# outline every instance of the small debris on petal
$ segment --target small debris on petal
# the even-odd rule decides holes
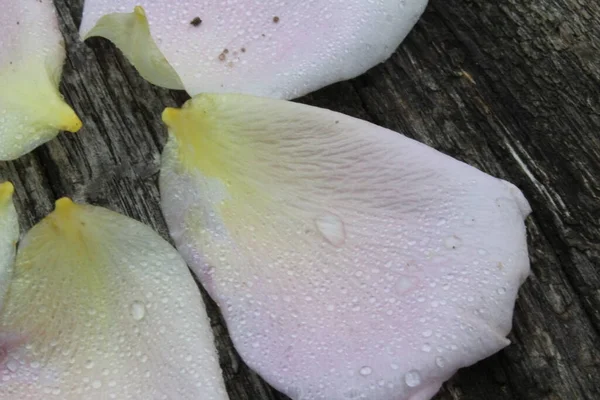
[[[202,21],[200,17],[196,17],[189,23],[195,27],[197,27],[201,25]]]

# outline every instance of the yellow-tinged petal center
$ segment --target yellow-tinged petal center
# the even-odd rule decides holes
[[[45,130],[52,129],[76,132],[82,127],[82,122],[71,107],[66,103],[57,88],[57,84],[47,66],[35,58],[9,70],[0,71],[0,86],[2,90],[0,94],[0,100],[7,111],[23,117],[28,123],[27,131],[18,133],[29,133],[28,137]],[[18,131],[22,131],[24,127],[15,127]]]
[[[17,256],[14,274],[0,319],[0,328],[19,335],[24,335],[31,344],[42,348],[61,335],[81,335],[84,328],[90,331],[90,314],[104,314],[109,300],[106,273],[110,255],[103,244],[107,239],[102,230],[89,221],[89,212],[84,212],[83,206],[73,203],[70,199],[64,198],[56,201],[56,210],[29,231]],[[103,322],[99,321],[98,326],[91,329],[96,332],[102,330]]]
[[[176,140],[176,150],[183,173],[194,175],[199,174],[208,179],[215,179],[222,184],[228,196],[219,203],[222,218],[226,223],[234,223],[239,215],[244,214],[249,221],[261,209],[263,214],[267,212],[271,198],[271,192],[263,188],[271,183],[268,178],[260,169],[261,163],[256,161],[257,153],[251,136],[244,136],[243,122],[227,118],[211,96],[200,95],[189,101],[182,109],[166,108],[162,115],[163,120]],[[268,154],[276,160],[277,154]],[[192,221],[196,218],[191,215],[187,217]],[[264,176],[265,180],[260,179]]]
[[[263,130],[268,132],[269,127],[253,126],[249,127],[246,120],[235,117],[239,114],[229,109],[230,105],[226,103],[221,103],[222,99],[208,95],[199,95],[190,100],[181,109],[167,108],[162,115],[163,121],[168,127],[171,135],[173,155],[179,159],[174,168],[181,168],[180,173],[198,177],[204,186],[200,191],[204,193],[218,193],[225,188],[225,196],[218,199],[219,217],[231,231],[236,231],[241,222],[246,225],[255,227],[254,236],[267,234],[260,231],[264,216],[274,214],[291,214],[281,209],[285,206],[284,197],[293,195],[289,193],[282,194],[279,186],[273,180],[267,168],[279,168],[287,164],[287,156],[280,151],[277,135],[265,135]],[[200,216],[191,214],[186,216],[190,226],[199,226]]]
[[[177,138],[180,160],[185,168],[192,171],[198,169],[204,176],[221,179],[228,187],[234,179],[234,172],[231,167],[233,163],[228,163],[230,157],[244,157],[248,155],[248,149],[243,148],[240,143],[232,140],[232,135],[227,131],[231,128],[224,122],[217,122],[211,114],[210,104],[205,108],[201,110],[190,108],[177,109],[173,108],[166,108],[162,114],[163,122],[169,127],[169,131]]]

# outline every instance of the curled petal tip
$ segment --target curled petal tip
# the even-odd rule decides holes
[[[11,199],[14,193],[14,187],[12,183],[10,182],[5,182],[1,184],[0,185],[0,204],[4,204],[6,202]]]
[[[69,108],[69,111],[61,118],[61,122],[59,128],[64,131],[75,133],[79,131],[82,128],[83,124],[79,117],[75,113],[72,109]]]
[[[162,119],[165,124],[169,127],[172,127],[179,118],[180,118],[181,110],[176,108],[167,107],[163,112],[162,115]]]
[[[323,9],[332,2],[325,0],[303,1],[302,13],[293,12],[292,2],[249,0],[238,2],[247,6],[231,6],[227,1],[139,0],[134,1],[112,0],[86,0],[80,30],[112,40],[145,78],[156,85],[186,90],[190,95],[213,92],[244,93],[260,96],[292,99],[335,82],[357,76],[388,58],[409,32],[425,9],[428,0],[380,0],[376,1],[348,0],[328,17],[327,26],[337,27],[328,30],[320,17]],[[174,10],[190,8],[188,4],[202,4],[202,19],[208,23],[193,23],[199,16],[184,12],[185,17],[172,20],[164,16],[174,15]],[[240,31],[251,31],[260,26],[261,32],[268,40],[239,34]],[[248,7],[253,8],[252,19],[245,16]],[[180,47],[182,40],[189,44],[183,52]],[[141,4],[132,14],[129,7]],[[382,14],[388,16],[383,20],[379,19]],[[223,21],[215,25],[209,21]],[[289,53],[295,57],[285,57]]]
[[[146,16],[146,14],[143,7],[138,5],[134,7],[134,13],[137,15],[145,18]]]
[[[70,212],[76,205],[70,198],[64,197],[55,202],[55,211],[58,213],[62,214]]]

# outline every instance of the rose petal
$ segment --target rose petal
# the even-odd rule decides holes
[[[96,25],[86,34],[86,38],[93,37],[104,37],[114,42],[137,69],[142,77],[156,85],[172,89],[184,90],[184,87],[175,71],[165,58],[156,45],[151,35],[147,19],[143,8],[137,5],[132,13],[113,13],[105,15],[97,21]],[[88,3],[86,3],[86,11],[88,8]]]
[[[162,114],[170,133],[163,157],[160,181],[163,211],[178,248],[222,310],[235,345],[245,361],[275,387],[297,400],[367,399],[376,400],[428,400],[457,369],[474,363],[506,347],[517,290],[530,271],[523,219],[530,213],[528,202],[514,185],[490,176],[397,133],[340,114],[295,103],[236,95],[199,95],[188,102],[181,110],[168,109]]]
[[[192,95],[204,92],[239,92],[277,98],[294,98],[335,82],[355,77],[388,58],[412,28],[424,10],[428,0],[389,0],[379,1],[349,0],[335,4],[326,0],[278,1],[250,0],[231,2],[168,0],[86,0],[81,28],[82,37],[102,36],[112,41],[119,47],[145,78],[156,84],[171,87],[178,81],[172,71],[176,72],[187,91]],[[140,7],[130,14],[136,6],[144,7],[147,24]]]
[[[12,274],[16,249],[16,245],[19,235],[19,227],[17,215],[12,199],[14,188],[10,182],[0,183],[0,311],[2,308],[4,299]]]
[[[0,160],[9,160],[17,158],[55,137],[60,129],[75,132],[81,128],[81,122],[74,112],[64,101],[58,90],[59,83],[65,56],[62,37],[58,27],[54,8],[50,0],[37,1],[5,0],[0,15],[0,108]]]
[[[209,322],[200,293],[182,259],[171,246],[145,225],[102,208],[75,204],[66,198],[57,202],[56,210],[31,230],[25,237],[19,249],[14,275],[0,320],[0,328],[7,353],[0,362],[0,398],[5,399],[155,399],[227,399],[225,392]]]

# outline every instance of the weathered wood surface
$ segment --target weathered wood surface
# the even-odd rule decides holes
[[[487,360],[463,370],[443,388],[437,399],[485,400],[600,399],[600,3],[596,1],[564,0],[432,0],[423,18],[392,59],[359,78],[330,87],[299,100],[356,116],[401,132],[494,175],[512,181],[523,190],[535,211],[528,221],[532,276],[522,289],[515,315],[511,346]],[[156,88],[144,81],[112,45],[98,38],[82,44],[76,34],[82,11],[82,0],[55,0],[68,47],[68,58],[61,90],[86,124],[78,135],[64,135],[15,162],[0,163],[0,180],[12,180],[17,188],[16,199],[24,232],[51,210],[55,199],[64,195],[116,210],[151,225],[165,237],[169,237],[159,208],[157,182],[159,155],[167,134],[159,118],[163,107],[183,104],[187,95]],[[231,400],[285,399],[246,368],[234,351],[216,307],[208,302]]]

